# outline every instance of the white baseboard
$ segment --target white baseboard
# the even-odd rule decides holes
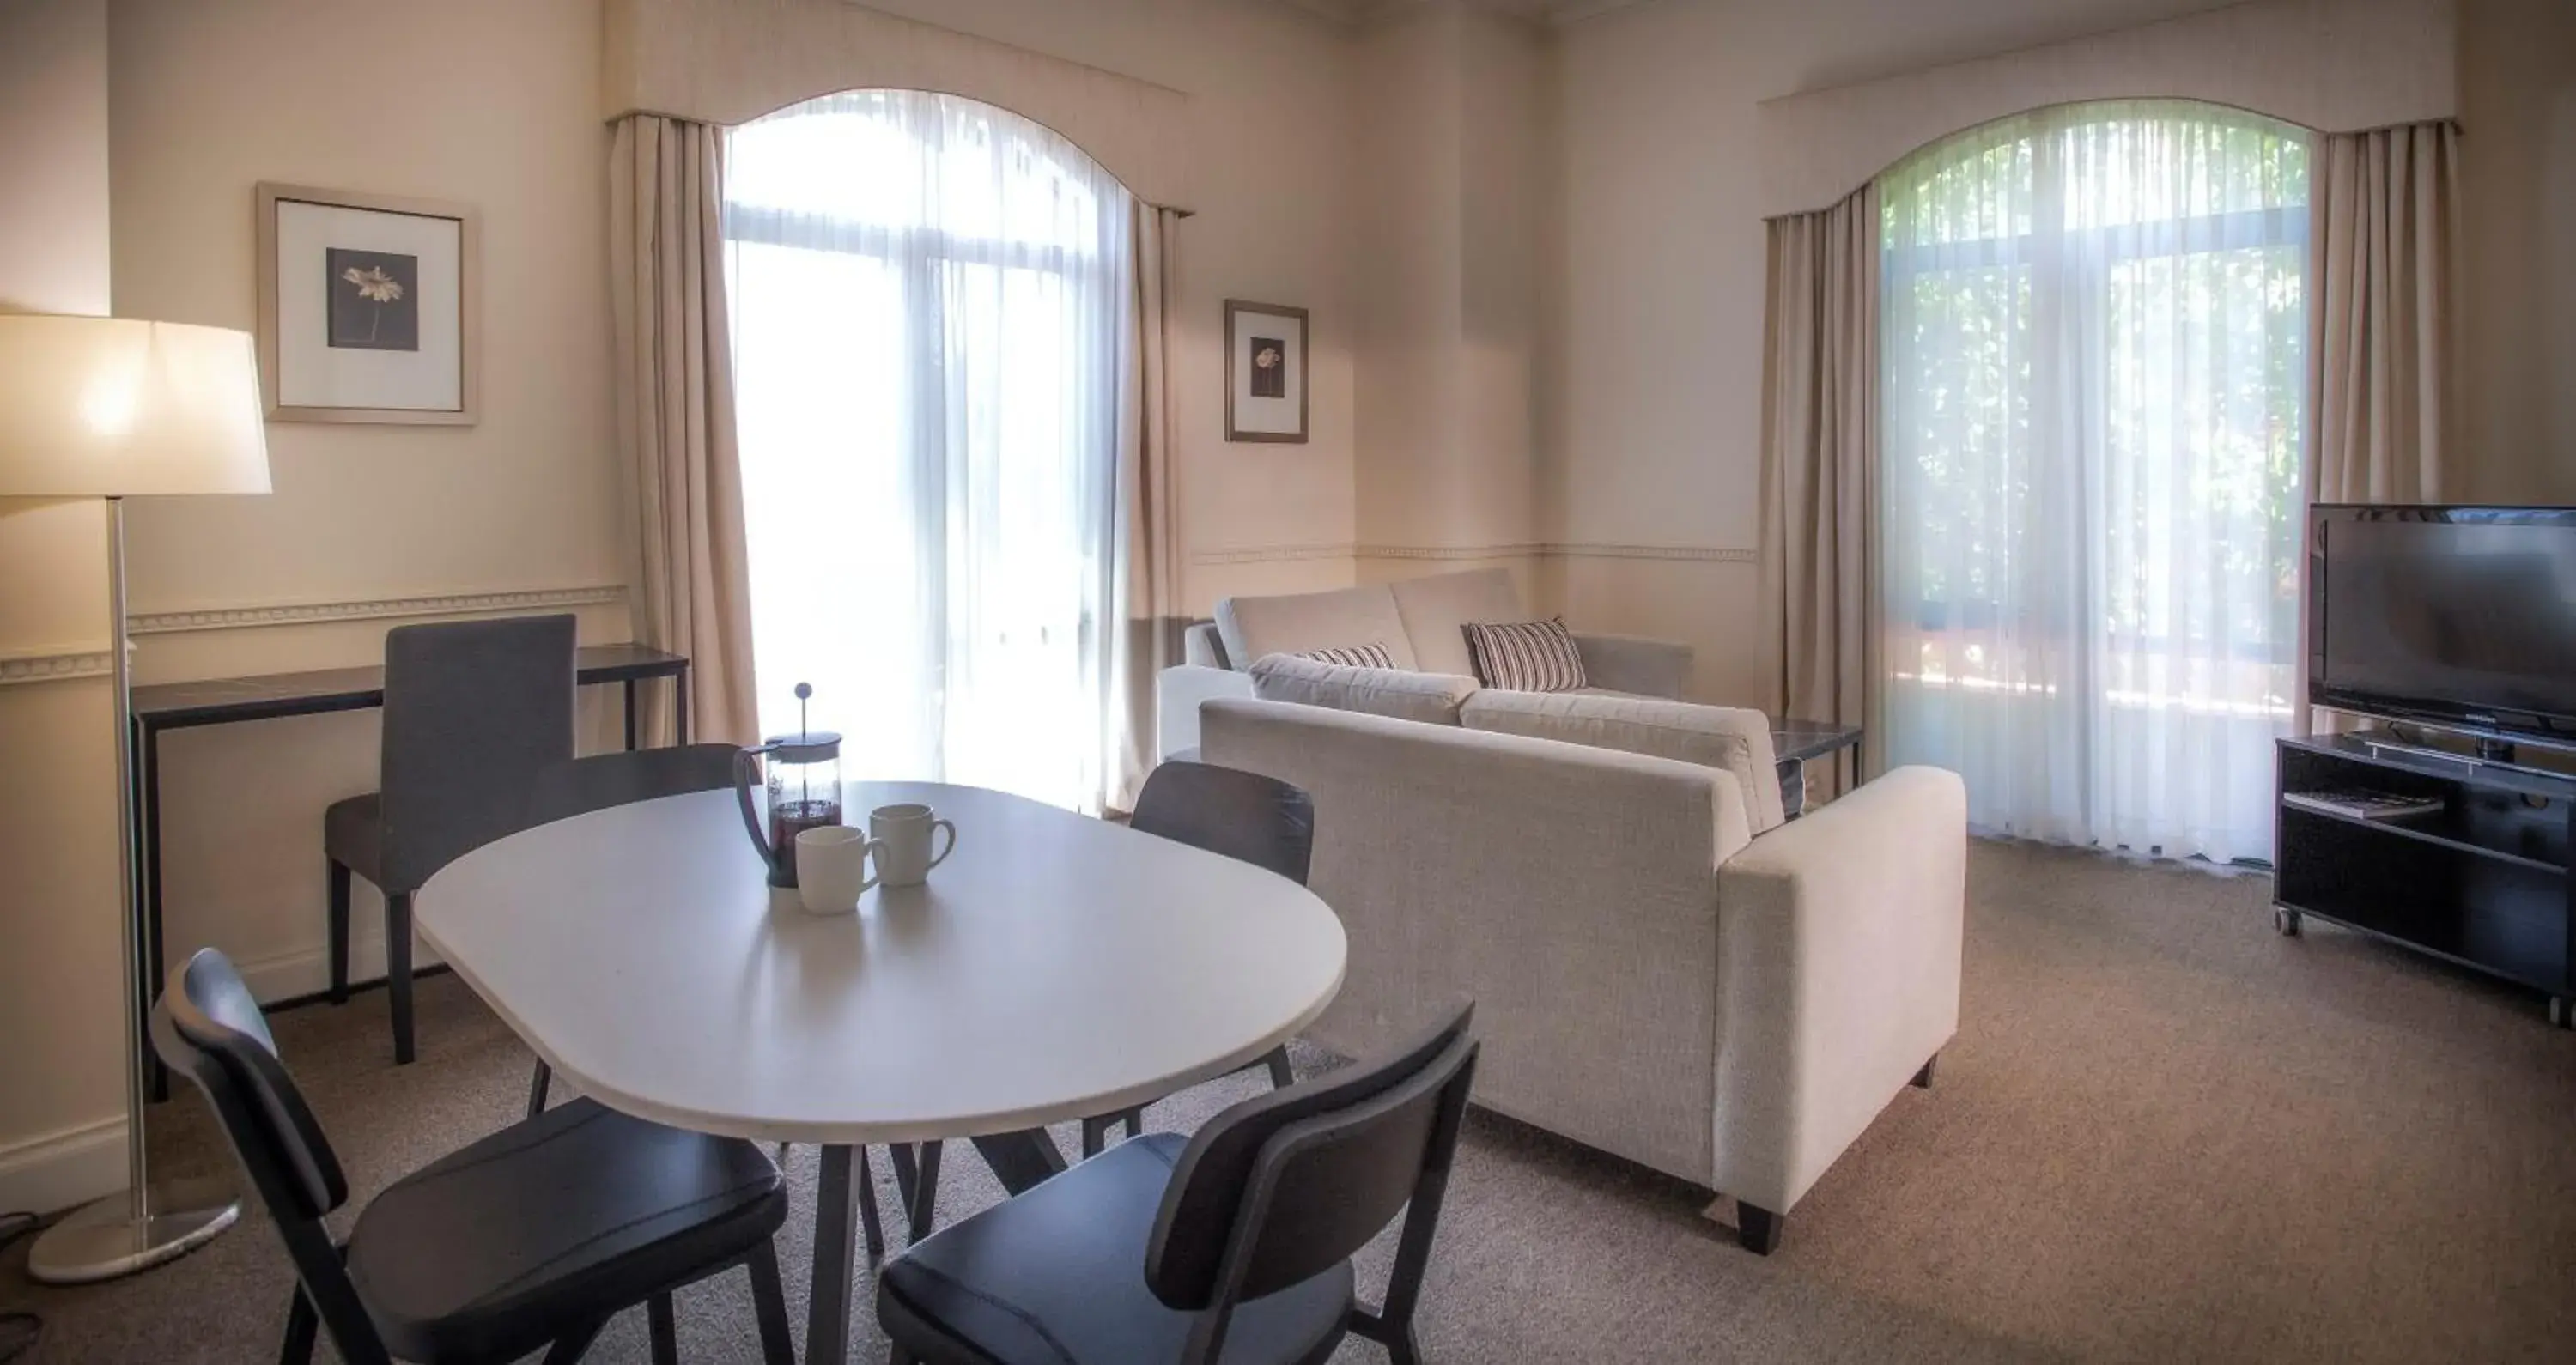
[[[0,1212],[26,1210],[48,1214],[85,1203],[123,1189],[128,1181],[124,1118],[119,1116],[0,1146]]]
[[[321,994],[329,988],[328,950],[325,946],[298,950],[257,959],[237,960],[235,966],[253,995],[262,1005]],[[353,985],[380,981],[385,975],[384,943],[381,933],[370,935],[353,933],[350,948],[349,978]],[[425,945],[415,945],[414,964],[416,970],[438,964],[442,960]]]
[[[0,1212],[31,1210],[48,1214],[80,1205],[125,1188],[127,1177],[124,1117],[117,1116],[0,1145]],[[264,1003],[322,994],[329,985],[327,949],[316,947],[235,964],[256,998]],[[374,982],[384,975],[383,939],[378,935],[352,937],[350,975],[354,983]],[[415,967],[428,967],[440,960],[424,947],[415,951]]]

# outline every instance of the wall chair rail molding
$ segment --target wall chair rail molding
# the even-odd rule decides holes
[[[110,650],[97,642],[33,647],[0,652],[0,686],[109,677],[112,671]]]
[[[622,585],[577,586],[200,608],[129,614],[127,627],[131,636],[166,635],[238,629],[276,628],[367,620],[390,620],[483,615],[625,604],[628,590]],[[0,649],[0,687],[107,677],[111,673],[109,651],[100,641]]]
[[[1193,566],[1219,566],[1328,560],[1352,557],[1356,547],[1349,542],[1218,548],[1194,551],[1188,557]]]
[[[628,591],[623,585],[576,586],[200,608],[141,613],[129,617],[129,632],[140,635],[289,626],[374,619],[396,619],[490,614],[624,603]]]
[[[1468,546],[1380,545],[1365,544],[1354,547],[1357,558],[1454,561],[1519,558],[1650,560],[1753,563],[1758,556],[1754,549],[1580,541],[1562,542],[1548,541]]]
[[[1390,544],[1301,544],[1207,549],[1191,552],[1190,561],[1193,566],[1220,566],[1324,560],[1342,558],[1412,560],[1450,562],[1526,558],[1647,560],[1752,564],[1758,560],[1758,551],[1749,548],[1586,542],[1526,542],[1457,546]]]

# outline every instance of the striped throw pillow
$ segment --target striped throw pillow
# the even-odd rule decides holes
[[[1558,692],[1579,690],[1588,685],[1582,662],[1573,638],[1560,619],[1514,623],[1466,624],[1462,626],[1477,679],[1485,686],[1515,691]]]
[[[1383,642],[1372,642],[1364,645],[1341,647],[1327,647],[1298,652],[1293,657],[1334,665],[1393,670],[1396,666],[1389,649]]]

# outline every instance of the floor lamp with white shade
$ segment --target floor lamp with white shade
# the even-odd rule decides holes
[[[159,964],[142,964],[134,911],[136,842],[130,793],[131,744],[122,499],[129,496],[268,493],[270,484],[254,344],[249,333],[226,328],[88,316],[0,315],[0,497],[55,499],[100,497],[107,501],[111,673],[115,707],[121,898],[117,906],[124,951],[128,1190],[78,1210],[48,1229],[30,1248],[27,1273],[42,1282],[75,1283],[113,1278],[167,1261],[210,1239],[234,1221],[239,1207],[228,1184],[200,1181],[152,1183],[149,1177],[139,993]]]

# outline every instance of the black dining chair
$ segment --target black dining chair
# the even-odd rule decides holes
[[[524,827],[532,827],[582,814],[662,797],[732,788],[736,746],[713,743],[603,754],[553,763],[539,771],[528,790]],[[534,1065],[526,1114],[532,1118],[545,1110],[551,1078],[551,1068],[541,1058]]]
[[[1314,817],[1311,798],[1302,789],[1265,775],[1198,762],[1175,760],[1162,763],[1147,777],[1129,822],[1131,828],[1259,866],[1303,885],[1307,881],[1313,845]],[[1131,1139],[1144,1128],[1142,1106],[1084,1120],[1082,1127],[1083,1154],[1098,1155],[1112,1125],[1123,1123]],[[1285,1044],[1245,1067],[1262,1066],[1278,1089],[1295,1082]]]
[[[677,1361],[673,1291],[741,1265],[748,1271],[766,1365],[793,1365],[792,1344],[772,1239],[788,1208],[783,1178],[756,1144],[674,1130],[578,1100],[484,1138],[392,1183],[362,1210],[346,1242],[335,1242],[324,1220],[348,1200],[348,1183],[332,1147],[281,1060],[258,1006],[225,956],[207,948],[173,971],[152,1019],[152,1040],[163,1061],[199,1087],[284,1242],[298,1278],[280,1358],[283,1365],[309,1362],[320,1330],[350,1365],[384,1365],[396,1359],[432,1365],[497,1365],[545,1348],[548,1365],[577,1361],[611,1316],[642,1303],[656,1365]]]
[[[590,812],[669,796],[730,789],[734,780],[734,763],[739,750],[730,744],[706,743],[682,746],[608,753],[555,763],[538,772],[530,787],[526,825],[533,826]]]
[[[1186,760],[1165,760],[1148,775],[1129,820],[1129,828],[1246,862],[1305,885],[1311,861],[1314,823],[1311,798],[1301,789],[1265,775]],[[906,1205],[912,1241],[926,1237],[933,1222],[940,1144],[934,1141],[915,1149],[897,1145],[891,1152],[899,1193]],[[1081,1144],[1084,1157],[1100,1154],[1112,1127],[1123,1124],[1130,1139],[1143,1133],[1143,1105],[1082,1120]],[[1275,1089],[1295,1082],[1284,1044],[1238,1070],[1264,1067]]]
[[[351,876],[363,876],[385,896],[387,978],[396,1063],[414,1060],[412,896],[440,867],[480,845],[525,826],[530,785],[542,769],[574,758],[576,619],[565,614],[401,627],[387,633],[379,791],[337,801],[325,811],[331,1001],[348,998]]]
[[[935,1234],[887,1263],[878,1279],[877,1312],[897,1365],[1271,1365],[1320,1365],[1351,1332],[1382,1344],[1397,1365],[1419,1360],[1414,1320],[1480,1047],[1468,1005],[1394,1054],[1239,1103],[1188,1138],[1163,1133],[1128,1142]],[[1351,1258],[1402,1213],[1404,1222],[1382,1307],[1359,1303]]]

